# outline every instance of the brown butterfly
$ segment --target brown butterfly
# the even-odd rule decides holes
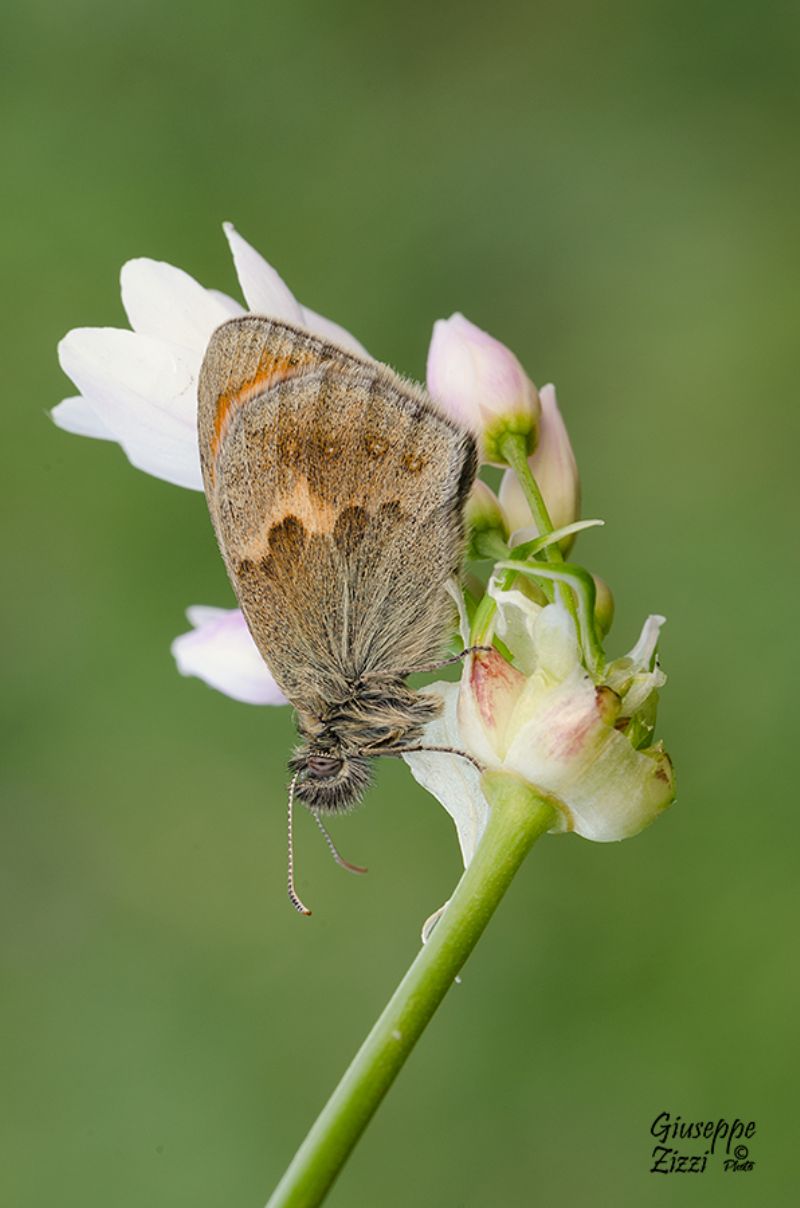
[[[424,726],[441,708],[437,698],[408,688],[404,681],[412,672],[435,669],[452,626],[453,608],[446,583],[460,571],[464,544],[463,508],[478,467],[473,436],[436,408],[422,388],[401,378],[385,365],[353,355],[289,324],[247,315],[225,323],[212,335],[199,376],[199,444],[206,498],[222,555],[251,635],[281,690],[295,709],[301,741],[291,760],[289,891],[296,909],[308,913],[294,891],[291,867],[291,802],[295,791],[321,824],[318,814],[343,810],[356,802],[371,781],[369,759],[419,749]]]

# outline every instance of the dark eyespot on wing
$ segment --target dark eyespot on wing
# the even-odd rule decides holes
[[[366,453],[369,458],[377,462],[384,458],[390,448],[390,442],[384,435],[379,432],[368,431],[364,438],[364,448]]]
[[[270,551],[275,557],[296,557],[302,555],[307,541],[306,531],[301,521],[296,516],[290,515],[270,527],[268,536]]]
[[[268,579],[289,575],[296,571],[306,552],[309,536],[300,520],[294,516],[288,516],[270,527],[268,535],[269,554],[255,561],[249,558],[241,559],[233,568],[240,587],[258,592],[259,585]]]
[[[343,509],[336,520],[333,531],[333,541],[338,550],[346,554],[353,551],[363,540],[369,523],[368,513],[362,506],[350,506]]]
[[[413,476],[418,476],[424,469],[427,463],[425,459],[417,452],[405,454],[401,462],[402,468],[409,474]]]

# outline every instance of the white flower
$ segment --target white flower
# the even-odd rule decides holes
[[[253,640],[240,610],[227,610],[203,606],[192,606],[186,612],[193,629],[173,640],[171,649],[180,673],[187,676],[196,676],[214,688],[241,702],[256,705],[283,705],[286,700],[272,677]]]
[[[445,698],[444,712],[426,730],[425,743],[467,752],[488,768],[513,771],[560,803],[559,831],[570,830],[600,843],[630,837],[648,825],[674,798],[674,783],[670,760],[659,744],[640,749],[652,734],[657,690],[666,679],[653,660],[661,617],[649,617],[639,642],[625,658],[614,661],[596,681],[585,669],[573,619],[560,603],[539,606],[518,590],[494,591],[498,606],[496,631],[513,658],[513,665],[496,651],[470,657],[459,685],[438,683],[429,690]],[[421,752],[404,756],[416,779],[437,797],[456,821],[465,864],[470,862],[490,809],[468,762],[457,755]]]
[[[134,467],[177,485],[196,490],[203,490],[197,439],[197,378],[212,331],[228,319],[246,311],[240,303],[220,292],[204,288],[184,271],[166,263],[144,258],[127,261],[121,272],[122,301],[132,329],[80,328],[70,331],[59,344],[60,365],[82,392],[59,403],[50,414],[57,425],[70,433],[119,442]],[[241,612],[195,606],[187,611],[194,630],[177,638],[172,647],[181,674],[194,675],[237,700],[255,704],[282,704],[286,702],[252,641]],[[223,226],[248,310],[301,327],[362,357],[369,354],[345,328],[299,304],[274,268],[238,234],[230,222]]]
[[[457,312],[449,318],[435,323],[427,360],[427,385],[432,398],[446,411],[481,438],[483,460],[498,464],[506,464],[498,446],[503,435],[514,433],[525,437],[530,451],[535,445],[540,406],[537,391],[518,360],[508,348]]]
[[[118,441],[135,467],[180,486],[202,491],[197,436],[196,380],[211,333],[227,319],[246,312],[244,307],[223,293],[205,288],[178,267],[148,259],[128,260],[121,272],[122,301],[132,329],[80,328],[70,331],[59,344],[60,365],[77,386],[81,396],[66,399],[50,413],[57,425],[73,433]],[[227,222],[224,226],[244,298],[250,311],[303,327],[361,356],[367,355],[360,343],[342,327],[300,305],[276,271]]]
[[[537,447],[528,461],[544,500],[555,530],[576,522],[580,513],[580,483],[577,466],[568,433],[558,406],[555,387],[551,383],[540,390],[541,414]],[[516,473],[509,469],[502,478],[499,490],[499,499],[513,533],[512,546],[540,536]]]

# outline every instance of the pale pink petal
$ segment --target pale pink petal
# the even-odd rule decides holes
[[[478,653],[469,657],[464,669],[458,706],[458,720],[463,742],[479,761],[494,767],[504,756],[508,741],[507,730],[518,700],[526,685],[525,676],[513,667],[496,651],[488,653]]]
[[[187,617],[195,628],[172,641],[171,650],[181,675],[198,677],[215,689],[240,702],[257,705],[280,705],[287,703],[256,647],[240,611],[219,609],[203,606],[194,606],[187,610]]]
[[[232,223],[225,222],[223,228],[229,244],[240,285],[249,309],[252,313],[282,320],[288,323],[304,326],[303,309],[279,274],[236,230]]]
[[[243,308],[231,299],[206,289],[182,270],[167,263],[146,258],[129,260],[123,267],[120,276],[123,306],[135,332],[177,345],[190,352],[188,360],[197,373],[212,332],[225,321],[243,312]]]
[[[57,427],[74,434],[112,441],[116,439],[113,433],[106,427],[89,402],[81,396],[66,398],[51,410],[50,415]]]
[[[131,461],[139,468],[173,483],[194,489],[202,490],[196,427],[196,372],[194,366],[185,360],[181,351],[152,338],[124,330],[85,328],[72,330],[59,344],[59,355],[62,367],[78,387],[105,427],[123,446]]]
[[[619,698],[611,690],[596,687],[588,675],[577,669],[562,683],[542,690],[524,722],[519,727],[503,765],[560,799],[564,807],[563,826],[595,842],[610,842],[633,836],[645,827],[670,803],[675,793],[670,761],[659,748],[638,752],[625,735],[613,728],[620,709]]]
[[[446,320],[439,320],[435,323],[427,360],[427,385],[432,398],[456,420],[478,432],[497,416],[530,413],[533,422],[539,411],[535,391],[519,361],[508,348],[457,312]]]

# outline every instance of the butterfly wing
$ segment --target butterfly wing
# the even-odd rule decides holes
[[[199,439],[205,491],[217,538],[236,594],[257,646],[288,700],[310,712],[342,697],[363,672],[395,670],[427,661],[439,652],[452,608],[444,585],[459,569],[463,551],[463,505],[477,469],[473,437],[435,409],[423,391],[378,363],[356,357],[305,332],[268,319],[248,315],[226,323],[213,334],[201,371],[199,385]]]

